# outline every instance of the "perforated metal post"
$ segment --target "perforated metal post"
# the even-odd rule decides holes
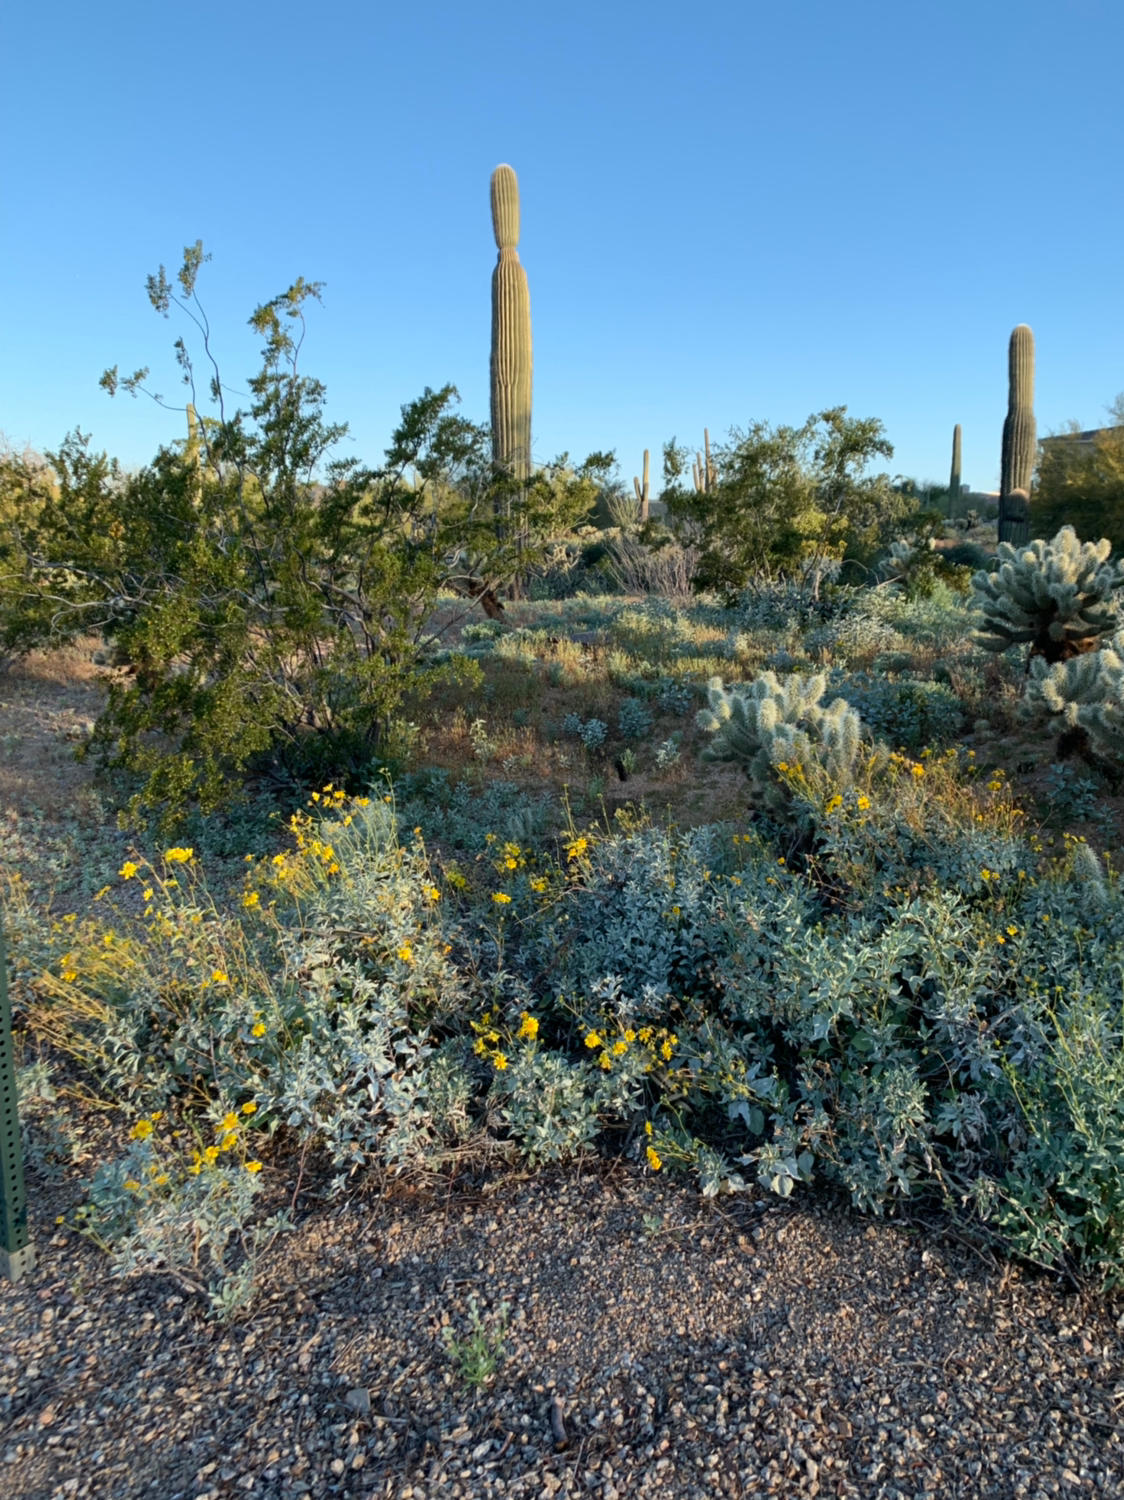
[[[7,980],[7,953],[4,929],[0,922],[0,1275],[17,1282],[34,1267],[34,1250],[28,1241],[27,1203],[23,1168],[10,1007]]]

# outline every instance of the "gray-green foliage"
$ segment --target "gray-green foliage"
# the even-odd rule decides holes
[[[724,689],[721,678],[713,678],[707,683],[708,707],[697,715],[698,726],[715,736],[702,752],[705,760],[741,763],[750,781],[756,802],[777,813],[791,807],[791,794],[780,780],[776,769],[779,763],[807,765],[812,759],[824,766],[839,789],[851,786],[864,744],[863,726],[857,712],[841,697],[824,706],[821,701],[828,681],[823,673],[809,676],[792,675],[782,680],[768,670],[750,684],[733,684]]]
[[[997,550],[997,568],[977,572],[972,578],[972,604],[983,616],[983,629],[976,636],[977,643],[989,651],[1004,651],[1014,645],[1029,643],[1032,656],[1042,656],[1047,663],[1059,662],[1090,648],[1090,643],[1113,632],[1119,623],[1119,592],[1124,581],[1124,564],[1109,561],[1112,544],[1107,540],[1081,543],[1072,527],[1065,526],[1049,541],[1038,539],[1023,547],[1001,542]]]

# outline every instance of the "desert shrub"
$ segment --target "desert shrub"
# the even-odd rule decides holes
[[[1050,857],[1026,828],[1001,775],[974,773],[971,754],[860,756],[852,779],[805,719],[806,761],[769,765],[807,837],[795,851],[764,819],[679,832],[637,820],[603,831],[524,826],[525,792],[454,787],[437,774],[363,800],[327,787],[291,824],[288,848],[248,867],[246,885],[223,905],[209,900],[188,847],[129,863],[90,917],[32,939],[18,922],[17,1018],[46,1044],[64,1048],[127,1119],[122,1152],[91,1182],[87,1228],[120,1253],[122,1267],[169,1266],[224,1308],[245,1304],[256,1258],[284,1225],[259,1222],[255,1191],[288,1146],[312,1153],[339,1189],[359,1170],[437,1165],[475,1140],[540,1163],[629,1142],[653,1170],[692,1170],[707,1193],[758,1185],[784,1195],[804,1181],[826,1181],[874,1214],[918,1198],[941,1204],[996,1244],[1060,1269],[1084,1265],[1106,1282],[1124,1278],[1119,983],[1124,956],[1124,904],[1117,875],[1078,839]],[[822,683],[787,704],[819,707]]]
[[[163,448],[149,466],[125,478],[87,453],[83,438],[70,439],[52,460],[56,482],[25,541],[28,607],[37,619],[44,579],[51,579],[53,631],[100,626],[132,674],[113,683],[90,748],[140,779],[135,814],[159,813],[166,827],[192,802],[207,811],[226,801],[248,771],[266,768],[304,779],[360,770],[377,757],[407,694],[418,695],[458,670],[457,658],[436,663],[428,625],[439,591],[447,585],[464,598],[466,610],[536,564],[552,537],[580,520],[596,493],[588,464],[574,473],[560,460],[520,486],[493,465],[488,430],[453,414],[454,388],[427,392],[405,408],[380,468],[334,456],[347,428],[325,420],[325,387],[299,369],[306,307],[320,289],[299,279],[284,294],[256,308],[250,323],[262,339],[262,367],[249,379],[250,411],[227,412],[217,369],[210,386],[217,413],[198,420],[190,405],[188,441]],[[207,360],[212,355],[195,288],[205,258],[199,243],[187,250],[175,284],[162,269],[147,282],[150,301],[164,315],[177,306],[202,330]],[[146,370],[122,379],[114,367],[102,379],[108,393],[145,391]],[[185,383],[196,396],[193,357],[182,339],[175,345]]]
[[[866,672],[847,673],[835,670],[828,676],[828,688],[842,697],[854,708],[871,733],[891,746],[917,754],[927,746],[941,748],[957,737],[963,726],[963,710],[959,697],[947,685],[919,679],[896,680]]]
[[[620,734],[627,739],[643,739],[648,737],[652,728],[652,715],[644,701],[638,698],[627,698],[621,702],[618,715],[618,725]]]

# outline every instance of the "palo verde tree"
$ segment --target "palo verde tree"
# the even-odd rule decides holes
[[[850,558],[866,566],[888,543],[918,502],[894,490],[888,474],[864,474],[873,458],[893,456],[880,421],[847,417],[845,406],[812,414],[800,428],[754,421],[745,431],[733,430],[731,444],[718,453],[713,480],[704,491],[688,489],[682,481],[684,455],[671,444],[664,447],[665,487],[662,497],[676,526],[702,549],[695,587],[733,593],[755,577],[815,575],[827,561]]]
[[[249,382],[250,406],[231,412],[196,284],[205,256],[199,243],[188,249],[174,283],[162,269],[146,283],[150,301],[165,317],[175,308],[195,326],[207,365],[211,414],[201,414],[196,365],[184,337],[174,345],[193,416],[188,440],[163,448],[149,466],[125,480],[105,478],[77,518],[59,501],[40,529],[44,565],[67,569],[101,600],[101,620],[128,672],[113,686],[92,742],[95,752],[143,778],[134,806],[173,815],[191,801],[210,809],[227,799],[246,770],[270,765],[309,775],[350,772],[379,753],[406,695],[424,691],[457,665],[435,661],[434,607],[440,588],[453,588],[466,602],[492,597],[560,531],[571,527],[591,506],[602,456],[561,480],[555,466],[520,484],[493,465],[488,429],[457,414],[455,388],[429,389],[405,407],[382,466],[333,455],[347,428],[325,420],[325,387],[299,368],[308,304],[320,298],[320,284],[297,280],[286,292],[257,308],[249,322],[262,339],[261,367]],[[115,368],[102,377],[106,390],[150,394],[147,369],[122,379]],[[520,546],[496,528],[498,498],[519,523]]]
[[[1039,444],[1032,503],[1032,516],[1037,535],[1049,535],[1066,523],[1073,526],[1079,537],[1089,540],[1107,536],[1117,551],[1124,551],[1124,392],[1119,395],[1109,408],[1111,424],[1086,436],[1075,422],[1065,431],[1043,439]]]

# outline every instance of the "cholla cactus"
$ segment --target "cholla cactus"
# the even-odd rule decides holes
[[[982,570],[974,575],[972,605],[984,615],[984,628],[975,638],[986,650],[1001,651],[1025,642],[1030,644],[1029,658],[1040,657],[1050,665],[1097,649],[1098,642],[1116,629],[1120,619],[1120,589],[1124,581],[1124,565],[1108,562],[1112,544],[1107,538],[1095,543],[1080,543],[1072,527],[1066,525],[1051,541],[1035,540],[1024,548],[1000,541],[997,551],[997,571]]]
[[[1043,660],[1033,661],[1024,701],[1028,712],[1044,711],[1062,718],[1070,745],[1076,748],[1086,747],[1106,758],[1124,764],[1124,629],[1098,650],[1051,666]]]
[[[754,800],[773,811],[781,813],[790,807],[789,791],[778,778],[776,769],[781,763],[806,766],[813,761],[823,768],[839,791],[852,785],[863,744],[863,727],[857,713],[842,697],[825,706],[820,702],[826,687],[826,675],[790,676],[782,682],[773,671],[767,671],[750,684],[731,684],[727,690],[718,676],[707,682],[708,708],[698,712],[698,725],[716,736],[702,753],[705,760],[741,763],[752,784]]]

